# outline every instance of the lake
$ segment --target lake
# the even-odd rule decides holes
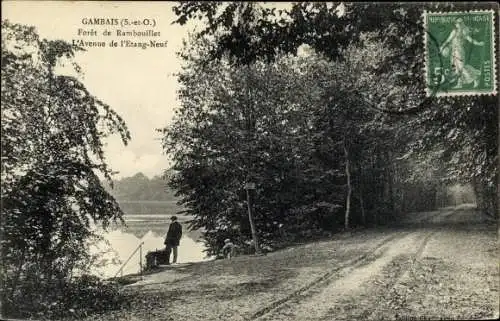
[[[134,252],[141,242],[144,242],[142,249],[142,264],[145,265],[145,257],[147,252],[165,248],[163,242],[170,223],[170,219],[171,215],[163,214],[127,214],[123,216],[127,226],[116,225],[112,226],[107,232],[100,230],[98,231],[104,240],[99,242],[91,247],[91,254],[95,255],[99,264],[93,269],[92,273],[102,277],[107,278],[115,276],[121,266],[130,256]],[[212,259],[207,258],[204,251],[205,247],[201,240],[201,231],[189,231],[187,221],[193,218],[188,216],[177,215],[178,221],[183,227],[183,233],[178,251],[178,263],[198,262]],[[126,265],[123,270],[123,275],[135,273],[139,272],[140,266],[139,252],[137,252]]]

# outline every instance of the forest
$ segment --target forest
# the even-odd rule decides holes
[[[206,28],[191,36],[180,55],[186,61],[178,77],[182,86],[179,95],[181,104],[171,125],[163,129],[165,150],[175,160],[170,186],[177,191],[187,212],[195,216],[192,226],[206,228],[206,243],[215,253],[227,236],[243,243],[251,239],[245,184],[251,182],[257,187],[251,191],[253,213],[256,229],[263,244],[274,245],[286,234],[290,240],[327,235],[343,229],[397,222],[402,213],[430,210],[450,205],[448,188],[455,184],[472,185],[478,207],[489,216],[498,217],[498,105],[495,96],[455,97],[426,97],[422,72],[425,64],[421,16],[424,9],[444,10],[461,8],[459,4],[429,4],[421,7],[387,4],[344,5],[343,14],[338,14],[339,3],[296,3],[288,10],[278,10],[254,3],[230,4],[185,2],[175,8],[179,25],[198,19],[206,22]]]
[[[176,204],[178,200],[173,190],[167,186],[167,181],[159,175],[149,178],[142,173],[138,173],[130,177],[124,177],[113,181],[112,185],[106,182],[103,183],[108,192],[116,199],[119,204],[122,211],[126,214],[173,214],[182,209]]]

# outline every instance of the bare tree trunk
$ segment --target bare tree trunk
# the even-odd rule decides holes
[[[22,266],[24,265],[25,261],[25,248],[23,248],[21,255],[19,259],[18,264],[16,269],[15,274],[13,278],[12,287],[10,295],[10,298],[12,298],[17,288],[19,280],[22,270]],[[7,277],[7,274],[4,274],[4,277]]]
[[[359,191],[359,196],[361,211],[362,218],[362,222],[363,226],[366,226],[366,213],[364,205],[364,194],[363,196],[364,191],[365,181],[365,177],[364,166],[360,164],[359,178],[360,176]]]
[[[386,152],[385,155],[386,160],[387,164],[391,164],[387,167],[388,190],[389,201],[391,213],[391,215],[394,215],[395,208],[394,191],[393,180],[394,182],[393,168],[391,156],[391,152]]]
[[[406,213],[407,209],[406,202],[406,192],[404,184],[401,191],[401,211],[402,213]]]
[[[345,170],[347,181],[347,197],[346,201],[345,220],[344,224],[345,230],[349,228],[350,209],[352,190],[352,189],[350,167],[349,155],[345,140],[344,138],[344,143],[343,145],[345,157]]]
[[[474,195],[476,206],[479,210],[481,207],[481,197],[477,182],[475,177],[473,175],[471,184],[473,188]]]
[[[360,188],[360,202],[362,218],[362,222],[363,226],[366,226],[366,217],[364,205],[363,194],[362,190]]]

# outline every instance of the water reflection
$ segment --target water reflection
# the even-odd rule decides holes
[[[105,239],[91,247],[91,254],[98,256],[101,264],[94,267],[93,273],[104,278],[113,277],[118,271],[122,263],[126,261],[141,242],[144,242],[142,248],[142,264],[145,265],[145,256],[148,251],[158,250],[164,248],[163,242],[164,238],[162,231],[168,227],[168,220],[169,216],[161,215],[153,215],[138,217],[138,215],[124,216],[129,228],[117,228],[107,232],[101,231],[99,234]],[[204,252],[205,248],[204,243],[195,241],[192,237],[200,233],[190,232],[186,230],[180,242],[178,257],[178,263],[197,262],[208,260]],[[140,266],[140,257],[138,251],[130,260],[124,268],[122,273],[125,275],[139,272]],[[142,223],[140,233],[143,237],[138,237],[138,233],[134,228],[136,222]],[[150,228],[143,234],[146,226]]]

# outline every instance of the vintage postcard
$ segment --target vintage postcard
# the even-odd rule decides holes
[[[4,320],[160,321],[283,320],[477,320],[499,318],[498,223],[499,176],[498,35],[498,3],[469,2],[426,3],[118,1],[12,1],[2,1],[1,115],[0,318]]]

